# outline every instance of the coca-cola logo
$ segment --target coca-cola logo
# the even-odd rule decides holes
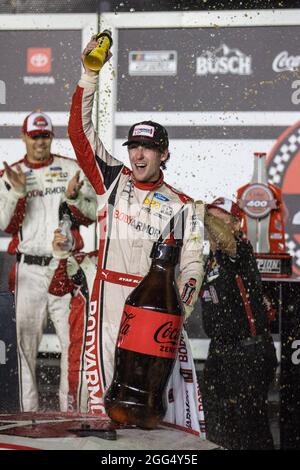
[[[130,322],[134,317],[135,319],[135,315],[131,313],[129,313],[124,310],[124,311],[120,326],[119,335],[125,336],[129,333],[131,325],[130,326]]]
[[[282,51],[275,57],[273,61],[272,66],[273,71],[278,72],[289,71],[293,71],[300,67],[300,55],[297,56],[289,55],[288,51]]]
[[[157,343],[164,344],[171,344],[176,345],[179,339],[181,331],[181,329],[174,325],[172,321],[168,321],[160,326],[156,331],[154,335],[154,339]]]

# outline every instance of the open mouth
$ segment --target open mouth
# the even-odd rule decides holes
[[[146,168],[147,164],[145,163],[137,163],[136,162],[135,167],[138,172],[141,172]]]

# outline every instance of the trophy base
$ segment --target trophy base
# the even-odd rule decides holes
[[[282,253],[278,254],[272,253],[254,253],[257,261],[258,269],[262,277],[267,278],[287,278],[291,277],[292,273],[292,257],[287,253]]]

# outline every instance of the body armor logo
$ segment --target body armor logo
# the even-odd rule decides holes
[[[272,148],[268,158],[267,173],[269,182],[281,188],[283,197],[284,207],[286,247],[288,251],[293,258],[293,273],[300,277],[300,183],[300,121],[294,125],[286,129]]]

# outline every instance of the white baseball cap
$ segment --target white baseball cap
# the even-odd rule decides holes
[[[23,133],[29,135],[27,136],[33,137],[37,135],[42,135],[50,137],[54,135],[53,130],[53,126],[50,117],[44,113],[40,112],[33,112],[28,115],[25,119],[23,123],[22,130]]]
[[[243,212],[238,205],[238,204],[228,198],[220,197],[216,199],[212,202],[213,203],[207,204],[207,208],[216,208],[237,218],[241,220],[243,216]]]

